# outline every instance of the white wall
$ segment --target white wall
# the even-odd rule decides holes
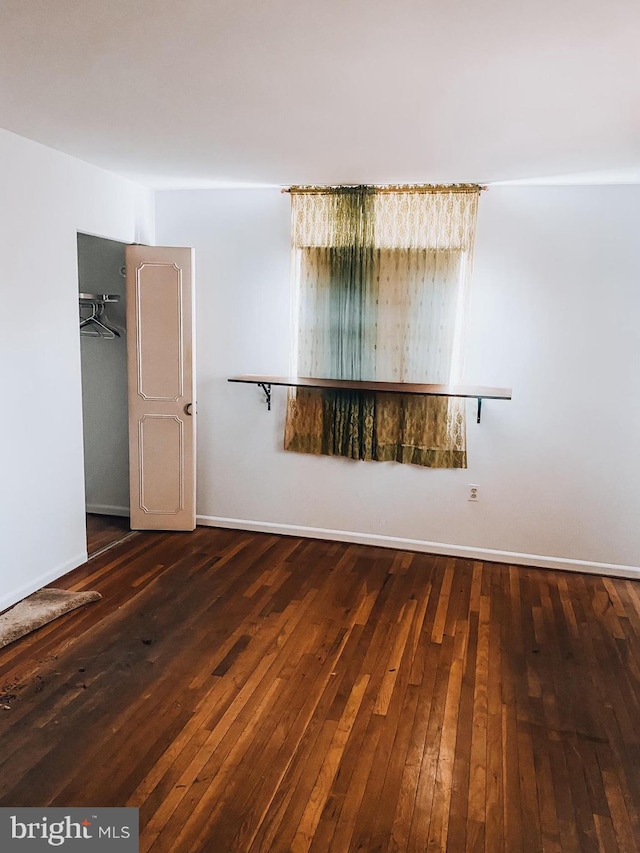
[[[513,402],[485,402],[482,425],[475,425],[473,404],[469,403],[469,470],[435,471],[390,463],[366,463],[285,453],[282,448],[285,391],[274,387],[274,409],[268,413],[257,387],[228,384],[227,377],[243,372],[287,373],[289,365],[289,198],[275,190],[157,193],[157,244],[193,245],[197,250],[199,519],[204,523],[325,536],[526,563],[634,573],[640,565],[639,489],[640,372],[637,368],[640,307],[640,188],[634,187],[493,188],[481,198],[467,364],[467,382],[513,386]],[[0,605],[2,609],[86,560],[76,235],[78,231],[125,242],[154,242],[154,195],[137,185],[5,131],[0,131],[0,245],[4,259],[0,288],[0,366],[3,394],[0,529]],[[480,483],[481,499],[477,505],[466,501],[468,483]]]
[[[640,371],[636,368],[640,342],[640,242],[637,237],[640,208],[640,187],[500,187],[483,194],[480,204],[466,377],[468,383],[513,387],[513,401],[485,401],[481,425],[475,423],[475,403],[468,403],[469,468],[465,471],[431,470],[391,463],[366,463],[282,452],[285,391],[273,388],[274,408],[269,414],[257,387],[228,384],[226,378],[241,373],[287,373],[289,352],[289,198],[276,190],[163,192],[156,195],[157,243],[195,246],[197,262],[198,362],[198,514],[203,523],[334,537],[523,563],[633,574],[640,565],[639,488]],[[468,483],[480,484],[480,503],[467,502]]]
[[[130,182],[8,132],[0,130],[0,246],[3,262],[0,290],[0,358],[3,400],[0,529],[0,610],[86,560],[80,358],[78,311],[77,230],[127,242],[153,242],[153,194]]]

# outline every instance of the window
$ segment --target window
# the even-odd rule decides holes
[[[294,366],[298,376],[373,381],[450,384],[460,381],[465,314],[479,187],[442,188],[404,188],[391,191],[367,187],[350,187],[327,190],[292,189],[293,247],[297,302],[294,310],[296,350]],[[373,393],[300,389],[289,394],[284,446],[290,450],[381,461],[398,461],[434,467],[466,467],[464,404],[455,398]]]

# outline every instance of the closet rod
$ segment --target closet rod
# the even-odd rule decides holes
[[[79,300],[84,302],[101,303],[116,303],[120,301],[120,296],[116,294],[95,294],[80,292],[79,295]]]

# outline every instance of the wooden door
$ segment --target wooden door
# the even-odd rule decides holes
[[[193,282],[194,254],[191,248],[153,247],[134,245],[126,248],[127,302],[127,359],[128,367],[130,508],[132,529],[191,530],[195,529],[195,424],[194,317]]]

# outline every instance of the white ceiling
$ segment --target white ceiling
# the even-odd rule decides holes
[[[228,184],[351,183],[502,181],[595,172],[609,180],[640,180],[640,0],[305,0],[0,0],[0,126],[154,187],[203,187]]]

